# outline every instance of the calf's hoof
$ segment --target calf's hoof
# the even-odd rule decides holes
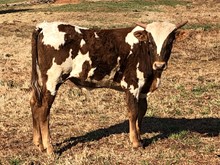
[[[138,142],[134,142],[132,143],[132,147],[136,149],[136,148],[143,147],[143,145],[139,140]]]
[[[44,147],[43,147],[42,143],[40,143],[34,142],[34,144],[42,153],[44,151]]]
[[[48,144],[46,151],[48,155],[52,155],[54,152],[53,146],[50,144],[49,146]]]

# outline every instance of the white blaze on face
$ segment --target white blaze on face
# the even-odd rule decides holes
[[[125,42],[129,44],[131,47],[131,49],[133,49],[133,45],[139,42],[139,40],[134,36],[134,32],[140,30],[144,30],[142,27],[138,26],[136,27],[129,33],[127,35],[125,38]]]
[[[48,79],[46,83],[47,91],[48,89],[51,93],[51,95],[55,95],[56,93],[56,88],[57,84],[62,82],[62,80],[61,75],[64,74],[68,74],[71,70],[72,68],[71,63],[72,65],[72,60],[71,55],[60,65],[59,65],[55,62],[55,58],[53,58],[53,62],[51,67],[47,72]]]
[[[162,48],[162,46],[164,42],[168,36],[176,27],[176,26],[177,25],[166,22],[154,22],[152,23],[147,25],[146,31],[150,32],[152,35],[157,47],[157,53],[159,56]]]
[[[37,25],[37,28],[41,28],[42,30],[43,38],[42,42],[46,45],[48,45],[54,47],[54,49],[59,50],[59,46],[64,45],[65,41],[64,37],[66,33],[64,32],[60,32],[58,28],[59,25],[66,24],[64,23],[58,22],[54,22],[50,23],[44,22],[45,23],[41,23]]]

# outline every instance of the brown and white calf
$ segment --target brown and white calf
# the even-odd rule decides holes
[[[50,109],[59,88],[62,83],[69,79],[76,85],[80,87],[91,87],[89,88],[104,87],[113,88],[119,90],[125,91],[129,117],[129,136],[133,147],[137,147],[141,146],[140,129],[141,131],[141,123],[147,109],[147,104],[146,95],[158,88],[162,71],[166,68],[171,52],[173,42],[175,38],[175,31],[187,23],[185,22],[177,25],[166,22],[154,22],[147,25],[141,24],[137,24],[137,26],[128,28],[99,30],[83,28],[64,23],[55,22],[49,23],[44,23],[38,24],[32,35],[32,76],[31,80],[33,92],[30,101],[33,119],[33,143],[38,146],[41,151],[46,150],[48,154],[53,152],[53,148],[50,140],[49,119]]]

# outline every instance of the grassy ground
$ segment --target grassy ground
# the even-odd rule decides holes
[[[2,7],[0,11],[0,27],[1,31],[0,42],[0,164],[60,164],[164,164],[219,164],[220,160],[220,55],[220,31],[219,24],[220,20],[219,3],[215,1],[206,2],[202,0],[196,1],[191,0],[183,1],[175,1],[175,5],[164,4],[165,1],[146,1],[114,2],[83,2],[74,6],[51,5],[17,6],[12,8]],[[68,82],[62,85],[51,111],[51,125],[52,139],[56,152],[55,156],[48,156],[44,153],[40,153],[32,144],[32,123],[29,103],[30,93],[29,89],[31,65],[30,45],[31,32],[35,25],[45,20],[50,21],[63,21],[87,27],[98,27],[106,28],[131,26],[136,22],[169,21],[177,23],[188,19],[189,23],[182,31],[174,46],[168,70],[164,72],[160,88],[150,96],[148,111],[144,119],[143,137],[145,148],[136,150],[132,149],[128,139],[128,127],[126,106],[124,100],[124,94],[113,90],[105,89],[98,89],[84,93]],[[87,3],[93,5],[88,8]],[[130,4],[136,4],[133,8]],[[154,5],[146,5],[151,3]]]
[[[1,4],[6,4],[17,3],[26,1],[28,0],[1,0],[0,3]]]

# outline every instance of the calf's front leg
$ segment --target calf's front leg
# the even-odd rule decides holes
[[[126,100],[128,108],[129,124],[129,134],[130,140],[132,144],[133,148],[137,148],[141,146],[142,146],[141,142],[139,138],[138,131],[136,127],[136,123],[138,118],[138,101],[129,91],[127,92],[126,93]]]
[[[147,102],[146,98],[140,98],[138,102],[138,117],[136,125],[137,129],[138,137],[139,140],[141,140],[141,130],[143,117],[145,116],[147,109]]]

